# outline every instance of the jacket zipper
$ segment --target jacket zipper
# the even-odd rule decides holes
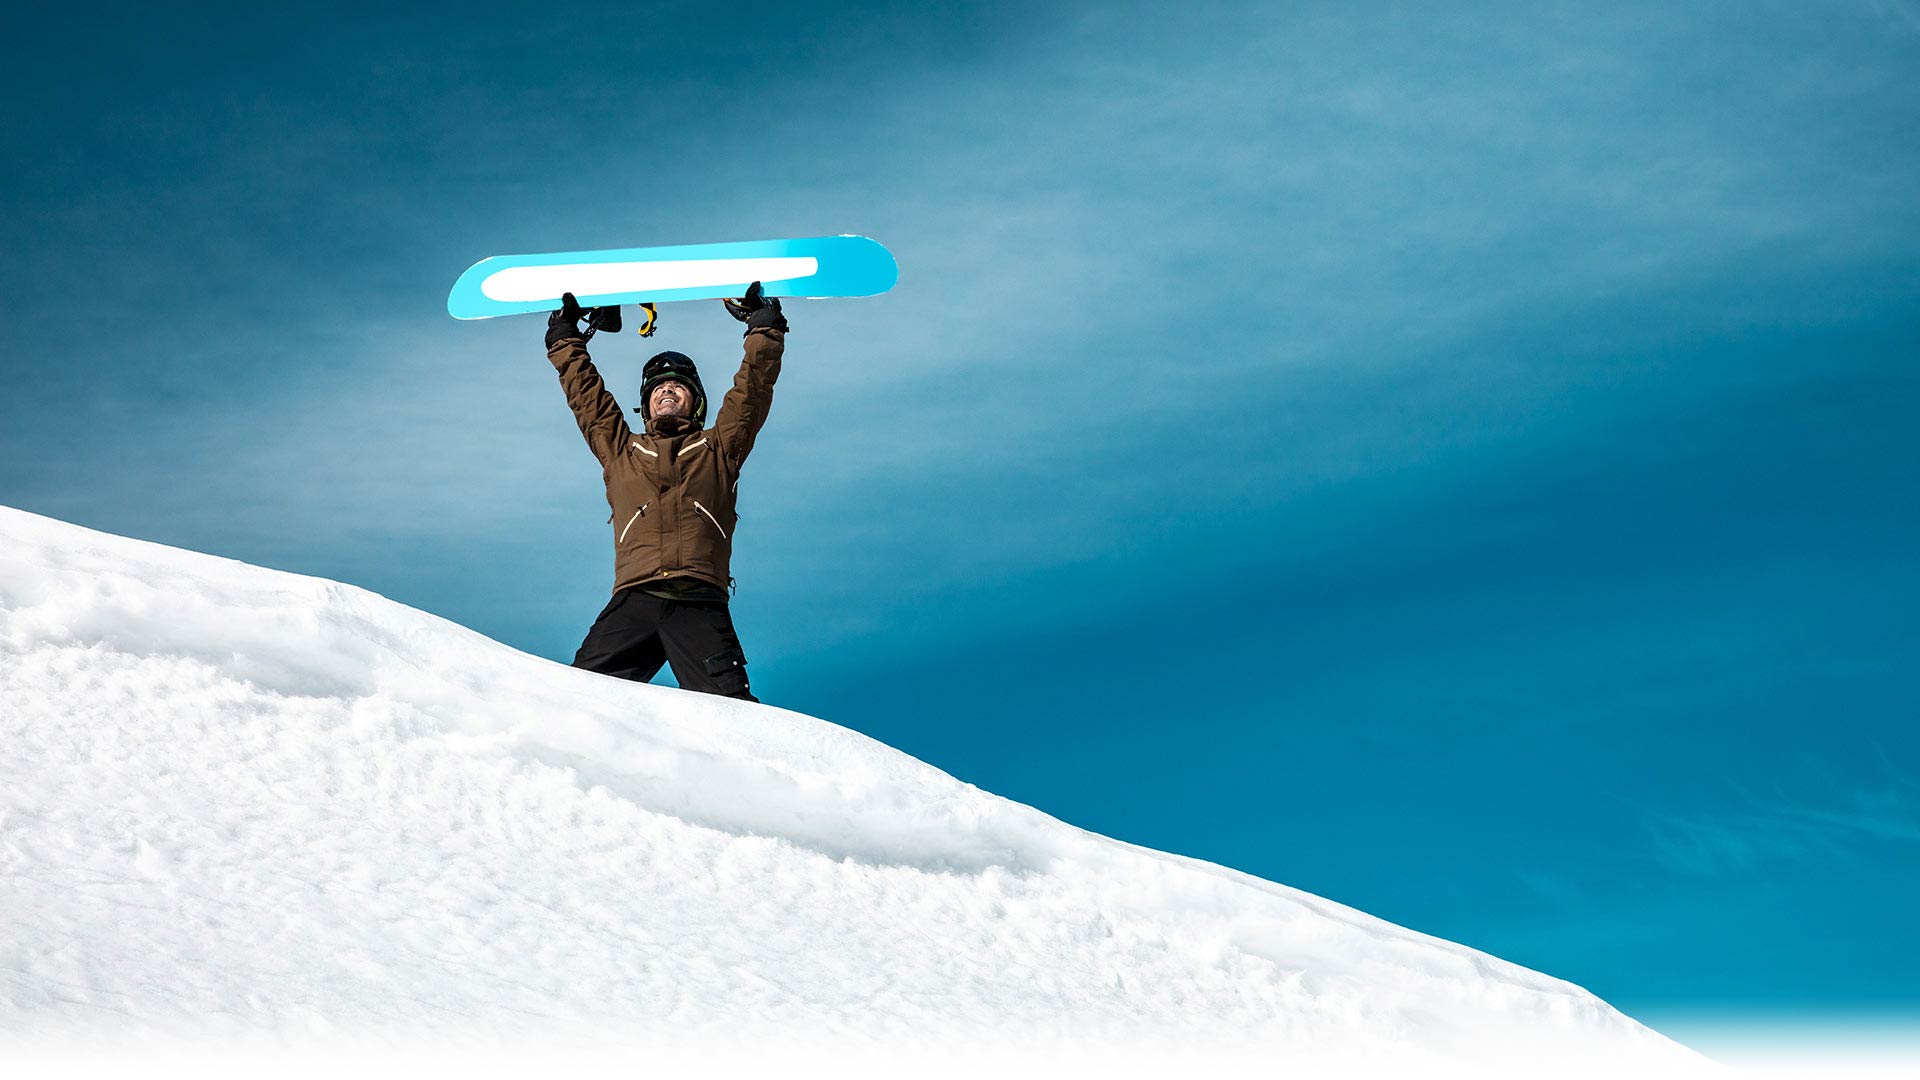
[[[708,517],[724,540],[728,538],[727,532],[719,524],[717,520],[712,513],[705,508],[697,499],[693,504],[696,510]]]
[[[643,514],[647,507],[647,504],[643,504],[628,521],[621,531],[616,543],[623,543],[625,538],[633,523]]]

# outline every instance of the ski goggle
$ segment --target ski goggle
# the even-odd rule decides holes
[[[643,369],[643,380],[649,382],[660,376],[671,374],[698,379],[697,369],[691,359],[683,354],[668,352],[657,355],[648,360]]]

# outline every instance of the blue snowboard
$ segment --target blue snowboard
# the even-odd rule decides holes
[[[886,247],[865,236],[845,236],[491,257],[470,266],[455,283],[448,297],[448,312],[458,319],[477,319],[558,309],[562,292],[571,292],[586,307],[737,297],[755,280],[761,281],[766,295],[784,297],[850,297],[874,295],[888,291],[898,279],[897,265]]]

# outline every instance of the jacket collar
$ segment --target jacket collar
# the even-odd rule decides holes
[[[657,437],[671,438],[691,434],[701,429],[691,417],[658,417],[650,420],[648,426],[649,433]]]

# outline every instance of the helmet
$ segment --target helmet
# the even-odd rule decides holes
[[[693,401],[689,416],[695,423],[704,426],[707,407],[707,399],[694,362],[685,354],[674,351],[664,351],[650,358],[643,367],[642,404],[638,409],[644,420],[650,420],[650,393],[659,383],[670,380],[680,381],[692,389]]]

